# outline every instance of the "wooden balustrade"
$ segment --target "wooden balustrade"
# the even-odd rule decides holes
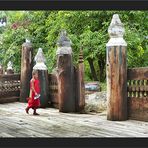
[[[148,116],[147,112],[148,108],[148,67],[143,67],[141,68],[136,68],[128,69],[127,73],[127,77],[128,83],[127,81],[128,102],[128,110],[129,118],[132,119],[147,121],[148,121]]]

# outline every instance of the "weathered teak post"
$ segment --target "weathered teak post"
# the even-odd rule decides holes
[[[14,74],[13,65],[11,61],[9,61],[7,65],[7,74]]]
[[[67,35],[66,31],[63,30],[60,35],[59,39],[57,43],[58,48],[56,53],[57,55],[57,59],[58,77],[58,83],[59,107],[59,111],[62,112],[76,112],[75,105],[74,89],[73,88],[74,84],[73,80],[74,76],[74,69],[72,63],[72,53],[71,42]]]
[[[1,64],[0,65],[0,75],[4,74],[3,73],[3,68]]]
[[[84,76],[84,65],[83,61],[84,63],[83,56],[83,52],[81,48],[79,56],[79,59],[78,63],[79,61],[78,68],[78,83],[79,87],[78,90],[79,96],[78,94],[79,98],[79,110],[82,111],[84,110],[85,104],[85,91]]]
[[[107,119],[110,120],[116,120],[118,121],[127,120],[127,73],[126,56],[126,52],[127,44],[123,38],[124,33],[125,31],[122,23],[121,22],[119,17],[118,14],[114,14],[110,25],[108,30],[109,36],[110,34],[110,39],[106,46],[107,46],[107,98],[108,102],[107,111]]]
[[[45,58],[43,54],[42,48],[39,48],[37,53],[35,57],[36,65],[32,68],[38,71],[39,80],[40,82],[41,94],[40,98],[41,106],[42,108],[50,106],[49,105],[49,95],[48,91],[49,93],[48,87],[48,83],[49,85],[48,80],[48,73],[47,68],[44,62],[45,62]]]
[[[26,97],[27,99],[29,95],[30,85],[30,80],[32,76],[33,60],[32,61],[33,53],[33,49],[32,45],[29,40],[26,40],[25,44],[24,42],[22,46],[21,62],[21,78],[20,89],[21,87],[20,92],[20,101],[22,102],[26,102]]]

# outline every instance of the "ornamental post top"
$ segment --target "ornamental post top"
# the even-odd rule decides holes
[[[79,56],[79,63],[80,63],[84,62],[83,55],[83,48],[81,46]]]
[[[30,40],[29,39],[25,39],[25,41],[22,46],[26,46],[31,48],[32,46],[32,44]]]
[[[46,60],[42,50],[42,48],[39,48],[37,53],[34,59],[36,63],[36,65],[32,68],[34,69],[43,70],[47,70],[47,68],[45,64],[45,62]]]
[[[46,62],[42,49],[43,48],[39,48],[37,53],[35,57],[35,59],[36,63],[40,63],[41,62],[45,63],[45,60]]]
[[[26,39],[25,42],[27,43],[31,43],[30,40]]]
[[[72,50],[71,45],[72,43],[70,39],[68,38],[66,30],[62,30],[61,32],[58,40],[57,43],[58,48],[56,53],[57,55],[62,54],[72,54]]]
[[[108,31],[110,38],[109,43],[108,41],[107,46],[121,46],[119,45],[123,46],[127,46],[127,44],[123,38],[125,31],[124,27],[120,19],[118,14],[114,14],[111,21],[110,25],[108,29]]]
[[[61,30],[61,32],[59,38],[57,42],[57,46],[60,47],[71,47],[71,43],[72,44],[70,39],[68,38],[66,30]]]
[[[13,65],[11,61],[9,61],[7,65],[7,70],[10,69],[14,69],[12,68],[13,66]]]

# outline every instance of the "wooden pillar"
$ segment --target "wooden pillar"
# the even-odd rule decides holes
[[[10,60],[7,65],[7,74],[14,74],[14,71],[12,66],[12,62]]]
[[[36,65],[32,68],[38,71],[38,74],[40,83],[41,93],[40,100],[41,106],[39,107],[44,108],[49,106],[49,95],[48,84],[49,86],[48,77],[48,71],[46,66],[44,62],[45,62],[45,58],[43,54],[42,48],[39,48],[37,53],[35,57]]]
[[[26,99],[27,98],[29,97],[30,86],[30,82],[32,75],[33,62],[32,58],[33,56],[33,52],[32,43],[31,45],[30,41],[26,40],[26,41],[22,46],[21,62],[21,75],[20,90],[20,102],[27,102]]]
[[[120,20],[118,14],[114,14],[110,25],[108,30],[110,37],[110,39],[106,46],[108,47],[106,48],[107,52],[107,98],[108,103],[107,110],[107,119],[110,120],[116,120],[118,121],[127,120],[127,72],[126,53],[126,49],[127,45],[123,37],[125,31],[124,30],[123,25]]]
[[[84,65],[83,60],[84,62],[83,57],[83,52],[81,48],[79,56],[78,72],[78,92],[79,96],[78,94],[79,98],[79,110],[82,111],[84,110],[85,104],[85,91],[84,76]]]
[[[0,75],[4,74],[3,73],[3,68],[1,64],[0,65]]]
[[[60,37],[57,43],[58,48],[57,51],[57,59],[58,77],[58,86],[59,104],[59,111],[62,112],[74,112],[76,111],[75,102],[74,91],[73,87],[74,83],[74,68],[72,62],[72,53],[71,42],[69,38],[67,36],[66,31],[63,30],[60,35]]]

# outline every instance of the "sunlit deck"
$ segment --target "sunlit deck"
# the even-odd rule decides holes
[[[119,122],[106,120],[106,115],[105,113],[95,114],[69,114],[61,113],[56,109],[51,108],[43,109],[38,109],[38,113],[40,113],[40,116],[34,116],[33,117],[31,109],[29,115],[25,113],[24,109],[25,109],[26,105],[25,103],[21,103],[15,102],[17,103],[1,104],[0,105],[0,137],[148,137],[148,122],[143,122],[131,120]]]

